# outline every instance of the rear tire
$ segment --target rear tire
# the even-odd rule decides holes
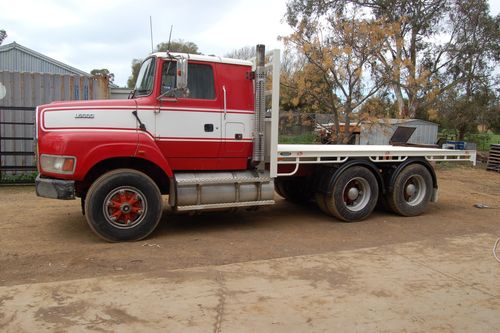
[[[425,166],[418,164],[412,164],[407,166],[400,172],[396,178],[391,191],[387,196],[387,202],[391,210],[396,213],[403,216],[416,216],[422,214],[426,209],[431,198],[433,186],[432,176]]]
[[[316,192],[315,195],[315,201],[320,210],[327,215],[332,215],[328,209],[326,205],[325,200],[326,199],[324,194],[320,192]]]
[[[275,179],[275,191],[282,197],[289,201],[296,203],[306,203],[310,201],[312,197],[312,193],[307,182],[307,178],[303,177],[294,177],[296,178],[284,179]]]
[[[131,169],[117,169],[103,175],[94,182],[88,191],[85,202],[86,219],[91,229],[100,237],[111,242],[140,240],[152,233],[158,224],[162,215],[163,205],[161,194],[157,186],[151,178],[141,172]]]
[[[377,203],[379,189],[377,180],[374,174],[366,168],[361,166],[353,166],[342,172],[336,179],[333,185],[332,193],[324,196],[324,205],[328,213],[343,221],[348,222],[360,221],[366,218],[371,214]]]

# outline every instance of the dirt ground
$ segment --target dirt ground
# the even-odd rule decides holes
[[[267,262],[279,272],[281,260],[296,260],[305,280],[315,280],[316,285],[323,275],[331,275],[327,280],[341,288],[344,284],[342,274],[336,273],[331,260],[341,260],[345,265],[350,259],[360,261],[360,274],[382,280],[389,276],[395,281],[408,278],[408,272],[396,264],[396,259],[386,264],[396,268],[389,273],[376,270],[377,265],[361,265],[373,259],[372,253],[395,253],[404,248],[414,254],[416,244],[425,249],[436,249],[433,264],[445,270],[449,265],[458,264],[466,256],[470,262],[489,262],[491,266],[476,280],[485,282],[487,292],[496,302],[483,300],[485,318],[476,317],[483,330],[494,324],[487,311],[499,314],[500,264],[493,259],[491,248],[496,237],[500,237],[500,174],[467,167],[438,168],[439,202],[431,204],[424,216],[404,218],[385,212],[376,211],[368,220],[356,223],[341,223],[324,215],[314,206],[296,206],[278,198],[276,205],[255,211],[241,211],[234,213],[214,213],[191,216],[165,214],[161,225],[148,239],[139,242],[111,244],[103,241],[92,233],[81,214],[79,201],[59,201],[35,197],[33,187],[0,187],[0,328],[13,331],[50,330],[77,330],[83,326],[68,319],[80,312],[71,308],[64,308],[64,315],[37,312],[32,326],[23,326],[23,316],[14,317],[22,307],[16,297],[30,298],[25,293],[33,286],[59,288],[72,281],[114,281],[118,276],[130,286],[141,290],[140,281],[162,277],[161,286],[169,285],[174,290],[177,282],[188,291],[181,297],[185,302],[191,297],[198,297],[196,291],[203,283],[196,284],[190,274],[190,287],[180,283],[177,276],[202,269],[210,277],[203,277],[217,284],[220,278],[214,271],[224,271],[224,267]],[[395,326],[384,326],[383,321],[376,326],[363,326],[361,322],[356,322],[356,326],[347,326],[339,321],[332,323],[351,331],[402,331],[426,331],[435,327],[431,325],[414,326],[426,318],[411,318]],[[101,315],[102,322],[111,331],[116,330],[128,318],[116,308],[111,314]],[[209,329],[218,332],[225,331],[220,303],[205,305],[215,311],[215,325]],[[462,318],[461,326],[438,327],[440,331],[468,331],[478,327]],[[400,294],[392,295],[393,308],[385,309],[385,315],[394,316],[394,310],[407,295],[403,289]],[[308,269],[305,258],[311,258],[310,262],[318,262],[317,255],[330,262],[320,267],[324,269]],[[201,301],[193,304],[178,303],[188,311],[204,309],[205,304]],[[287,321],[286,314],[277,311],[267,323]],[[295,297],[293,284],[275,287]],[[440,284],[440,292],[448,293],[456,289],[451,284]],[[40,310],[44,300],[31,298],[33,307]],[[351,302],[364,302],[354,297],[362,291],[350,290]],[[279,331],[278,326],[263,326],[258,328],[264,331]],[[474,239],[489,251],[472,251],[476,243]],[[150,327],[146,331],[156,330],[139,320],[135,329]],[[323,326],[307,326],[313,331],[331,331]],[[497,208],[481,209],[473,207],[477,202]],[[102,330],[98,321],[84,329]],[[126,294],[131,289],[112,289],[117,294]],[[453,323],[453,318],[441,318],[440,323]],[[473,302],[468,305],[475,311],[482,308]],[[388,296],[383,294],[371,296],[375,301]],[[243,326],[234,326],[227,332],[243,330]],[[214,297],[220,301],[220,288],[214,291]],[[306,298],[315,293],[303,290],[302,296]],[[411,292],[418,297],[423,295],[425,290]],[[254,274],[252,283],[264,278]],[[445,254],[454,250],[453,261]],[[208,331],[201,326],[191,323],[201,331]],[[182,331],[182,326],[172,326],[173,330]],[[90,292],[70,289],[69,293]],[[264,297],[273,290],[267,289],[260,297]],[[304,320],[317,320],[314,314]],[[170,275],[165,272],[184,272]],[[283,276],[287,276],[287,270],[283,268]],[[260,299],[254,299],[257,308]],[[360,305],[347,303],[346,307]],[[104,297],[116,297],[112,293]],[[472,253],[482,258],[471,257]],[[290,328],[280,327],[286,332]],[[425,258],[415,259],[425,262]]]

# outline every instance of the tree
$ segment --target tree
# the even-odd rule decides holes
[[[128,78],[127,83],[127,87],[130,88],[134,88],[140,69],[142,63],[142,59],[134,59],[133,58],[131,68],[132,66],[132,73],[130,77]]]
[[[8,36],[5,30],[1,29],[0,30],[0,46],[7,37]]]
[[[195,54],[201,54],[198,49],[198,47],[195,43],[191,42],[186,42],[181,39],[172,41],[169,46],[169,42],[163,42],[158,44],[156,48],[156,52],[167,52],[165,51],[175,52]],[[127,82],[127,88],[134,88],[140,69],[142,63],[142,59],[133,59],[131,65],[132,73]]]
[[[380,77],[384,77],[393,92],[398,105],[399,115],[403,117],[414,117],[418,114],[424,115],[440,95],[460,84],[468,76],[465,72],[455,70],[462,66],[465,59],[473,53],[479,56],[485,50],[474,47],[465,47],[472,41],[460,37],[460,25],[467,25],[468,32],[473,28],[468,22],[481,22],[474,18],[476,11],[481,10],[483,17],[488,16],[486,0],[329,0],[292,0],[287,6],[288,21],[297,24],[305,22],[319,15],[326,16],[336,13],[353,12],[351,8],[359,8],[370,17],[384,21],[387,27],[384,46],[377,53],[379,64],[378,69]]]
[[[500,59],[500,15],[495,18],[490,16],[487,2],[483,0],[455,0],[453,13],[450,15],[457,43],[450,48],[449,55],[453,62],[448,74],[453,80],[457,77],[461,78],[450,92],[442,96],[442,100],[437,117],[444,125],[455,130],[459,139],[463,139],[466,133],[476,131],[477,125],[487,125],[491,127],[495,122],[496,101],[498,96],[495,92],[498,87],[499,80],[493,69]]]
[[[366,118],[370,117],[375,119],[386,118],[396,118],[398,112],[396,103],[392,102],[387,96],[381,95],[376,95],[366,100],[366,102],[361,106],[360,110],[360,114],[365,115]]]
[[[182,39],[177,39],[179,40],[170,41],[170,46],[168,42],[159,43],[156,48],[157,53],[158,52],[166,52],[166,51],[183,53],[196,54],[201,54],[198,49],[198,47],[195,43],[187,41],[183,41]]]
[[[292,34],[283,38],[286,45],[293,48],[305,58],[304,66],[294,75],[292,83],[298,98],[308,102],[317,111],[326,111],[332,115],[335,135],[332,139],[337,143],[348,143],[351,136],[350,130],[354,112],[383,86],[383,80],[374,80],[371,76],[374,72],[375,55],[378,50],[383,47],[383,32],[386,28],[383,22],[371,19],[359,19],[336,12],[332,12],[325,16],[317,16],[313,19],[310,15],[299,22],[293,17],[288,17],[288,21],[294,30]],[[344,125],[342,133],[340,126],[341,121]]]
[[[97,76],[106,78],[111,84],[114,80],[114,74],[112,73],[107,69],[94,69],[89,73],[93,76]]]
[[[237,49],[234,50],[225,54],[224,57],[230,58],[247,60],[255,57],[256,55],[256,48],[251,46],[244,46],[243,48]]]
[[[498,95],[491,107],[488,111],[486,115],[486,121],[489,126],[489,130],[490,129],[495,132],[495,133],[500,134],[500,104],[498,101]]]

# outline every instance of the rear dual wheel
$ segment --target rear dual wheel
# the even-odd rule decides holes
[[[418,164],[411,164],[406,167],[399,173],[394,182],[391,192],[388,193],[385,200],[392,211],[403,216],[416,216],[422,214],[426,209],[431,198],[433,186],[432,176],[425,166]]]
[[[91,229],[100,237],[110,242],[139,240],[146,237],[155,229],[159,222],[162,214],[162,200],[160,191],[152,179],[138,171],[130,169],[118,169],[107,173],[96,180],[89,189],[85,202],[86,219]]]
[[[330,194],[316,193],[315,197],[318,205],[322,211],[343,221],[350,222],[359,221],[368,217],[376,206],[377,202],[379,189],[377,180],[374,174],[367,168],[360,166],[353,166],[343,171],[335,180],[332,186]]]
[[[309,188],[309,185],[305,177],[296,177],[292,178],[285,178],[281,179],[279,178],[275,180],[275,191],[282,197],[289,201],[296,203],[306,203],[310,201],[312,197],[312,194]]]

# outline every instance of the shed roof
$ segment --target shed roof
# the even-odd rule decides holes
[[[0,46],[0,57],[3,61],[0,61],[0,71],[25,72],[32,72],[58,74],[69,74],[90,77],[92,76],[90,74],[56,60],[19,44],[13,41],[12,43]]]
[[[433,125],[438,126],[438,124],[436,123],[421,119],[415,119],[417,118],[409,119],[403,119],[393,118],[390,118],[386,119],[379,119],[378,122],[381,123],[392,124],[390,125],[397,124],[405,124],[414,122],[417,123],[425,123],[429,125]]]

